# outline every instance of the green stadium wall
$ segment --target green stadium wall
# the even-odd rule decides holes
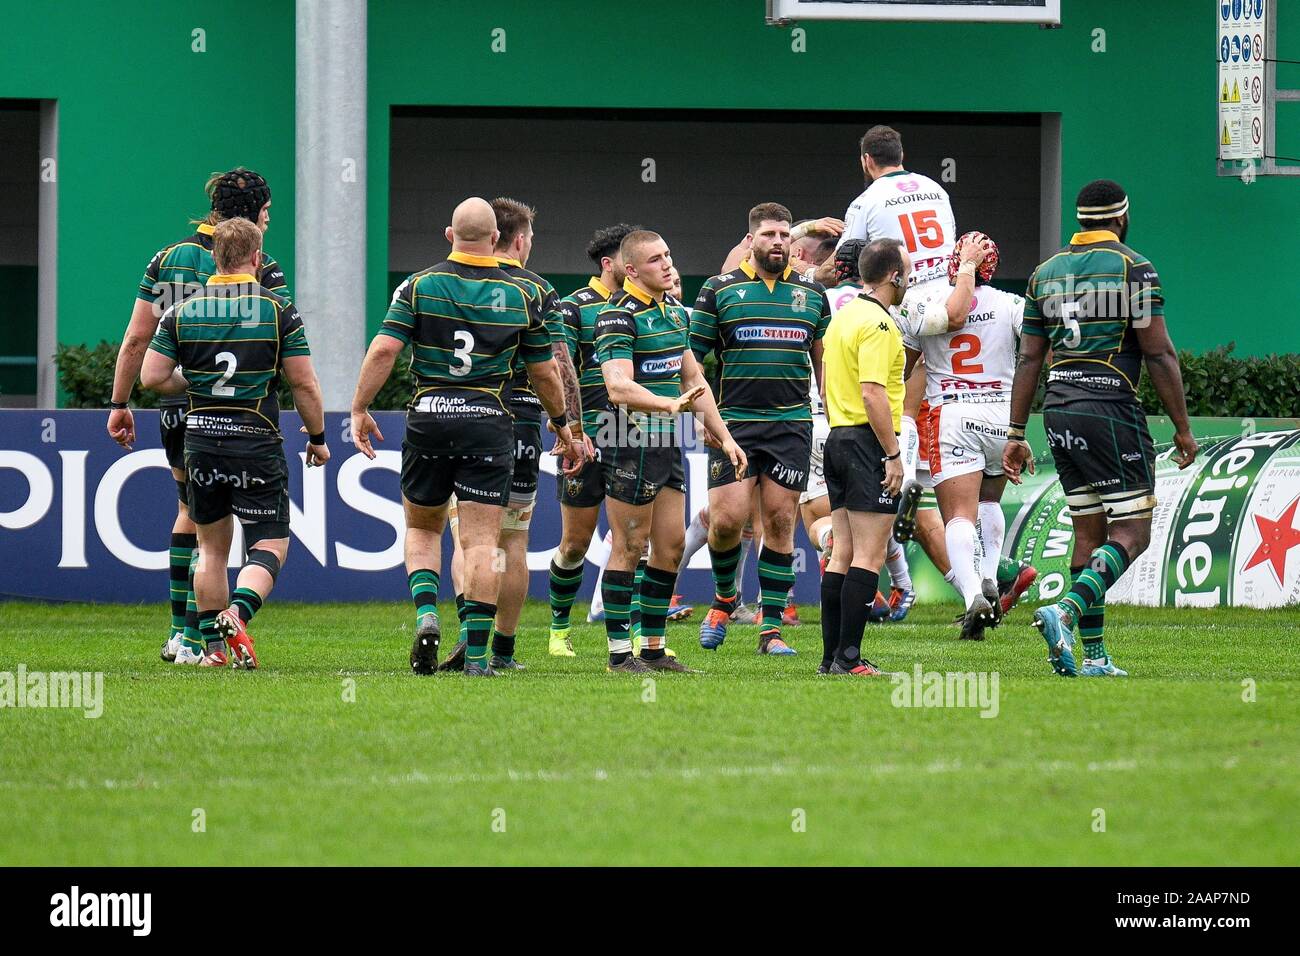
[[[1132,243],[1154,261],[1163,281],[1176,344],[1200,352],[1232,339],[1242,355],[1300,350],[1300,334],[1252,319],[1300,297],[1300,272],[1285,265],[1300,212],[1300,182],[1280,177],[1245,182],[1215,176],[1215,27],[1210,3],[1063,0],[1063,26],[846,23],[806,22],[806,53],[792,52],[791,31],[764,25],[762,0],[660,0],[654,4],[605,6],[570,0],[484,4],[475,0],[385,0],[369,9],[367,327],[377,326],[391,290],[387,259],[389,111],[395,105],[801,110],[811,108],[851,111],[869,122],[874,111],[1061,113],[1063,210],[1083,182],[1103,175],[1123,181],[1133,199]],[[120,5],[74,0],[37,4],[0,0],[0,97],[59,100],[58,340],[70,344],[118,337],[130,307],[129,292],[158,246],[186,234],[188,218],[205,212],[199,186],[211,171],[243,162],[262,170],[274,187],[270,248],[294,280],[294,3],[268,0],[251,13],[245,4],[188,0]],[[1300,105],[1280,104],[1277,149],[1282,156],[1300,156]],[[1300,4],[1280,8],[1278,56],[1300,59]],[[1300,87],[1300,67],[1281,65],[1278,85]],[[492,30],[505,29],[506,53],[492,52]],[[12,299],[4,307],[4,327],[22,319]],[[205,52],[193,51],[195,29],[204,29]]]

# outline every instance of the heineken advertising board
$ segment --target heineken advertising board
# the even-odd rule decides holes
[[[1196,461],[1183,471],[1172,460],[1172,427],[1167,418],[1151,418],[1150,424],[1157,451],[1157,506],[1153,517],[1151,545],[1107,593],[1107,602],[1157,606],[1244,606],[1266,608],[1300,602],[1300,419],[1196,419],[1191,425],[1201,447]],[[1024,600],[1032,604],[1057,598],[1070,587],[1069,567],[1073,536],[1067,505],[1047,447],[1040,417],[1035,417],[1027,434],[1035,454],[1036,473],[1017,486],[1008,484],[1002,503],[1007,523],[1006,554],[1033,564],[1040,574]],[[912,542],[908,547],[921,600],[952,600],[953,592]]]

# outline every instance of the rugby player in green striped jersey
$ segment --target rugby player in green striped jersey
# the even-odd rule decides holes
[[[1193,463],[1199,447],[1190,430],[1180,366],[1166,326],[1163,288],[1151,262],[1125,244],[1129,223],[1129,199],[1119,183],[1099,179],[1084,186],[1075,203],[1080,228],[1067,247],[1040,264],[1030,278],[1025,297],[1024,325],[1012,391],[1009,437],[1002,456],[1005,474],[1015,484],[1026,466],[1032,471],[1032,453],[1024,437],[1030,407],[1048,350],[1052,353],[1043,408],[1043,423],[1073,524],[1072,587],[1058,602],[1044,605],[1035,612],[1034,623],[1048,644],[1050,665],[1061,676],[1128,676],[1112,660],[1103,639],[1105,593],[1149,546],[1155,499],[1155,450],[1137,392],[1144,365],[1175,428],[1175,461],[1181,470]],[[1076,664],[1071,636],[1076,625],[1084,642],[1084,661]]]
[[[729,433],[689,344],[689,322],[684,305],[667,293],[673,284],[670,248],[658,233],[638,229],[624,238],[620,247],[627,277],[622,288],[597,315],[595,350],[606,386],[608,406],[598,426],[597,446],[602,449],[607,513],[612,533],[612,549],[602,583],[610,672],[644,673],[655,670],[685,671],[689,669],[665,652],[665,623],[684,547],[685,525],[685,478],[676,418],[691,410],[705,427],[709,443],[720,448],[734,471],[743,477],[747,464],[745,454]],[[648,542],[651,552],[639,593],[641,648],[639,656],[632,655],[630,619],[635,570]]]
[[[171,305],[204,290],[206,280],[216,272],[212,252],[215,224],[235,216],[251,220],[265,233],[270,223],[271,190],[257,172],[239,167],[224,173],[213,173],[204,187],[212,209],[189,237],[165,247],[150,260],[138,287],[135,306],[118,354],[107,429],[111,437],[129,451],[135,440],[134,419],[128,403],[148,345],[164,310]],[[183,463],[185,394],[161,396],[159,403],[161,440],[178,489],[178,507],[172,530],[169,557],[169,587],[172,616],[170,635],[160,654],[164,660],[184,664],[199,663],[203,650],[192,586],[193,569],[197,559],[195,529],[188,512],[186,477]],[[263,254],[259,281],[265,289],[290,299],[283,271],[273,258]]]
[[[620,250],[621,241],[635,228],[622,222],[596,231],[586,250],[597,271],[585,285],[560,300],[559,307],[569,351],[577,367],[585,440],[595,442],[601,419],[609,406],[601,366],[594,356],[596,318],[615,291],[621,289],[625,276]],[[570,637],[570,612],[583,580],[586,555],[597,527],[601,504],[605,497],[600,448],[594,448],[594,455],[577,474],[557,480],[557,495],[561,504],[562,536],[549,568],[549,599],[551,614],[549,653],[554,656],[575,657]]]
[[[460,636],[466,641],[464,675],[489,677],[488,645],[497,611],[499,575],[496,564],[498,540],[514,467],[514,430],[506,392],[516,354],[522,354],[532,384],[557,436],[553,452],[564,457],[563,473],[573,473],[585,459],[585,447],[567,422],[563,388],[536,290],[500,268],[494,253],[499,234],[492,206],[477,196],[459,203],[445,234],[453,249],[447,259],[405,279],[395,291],[386,316],[364,359],[352,407],[353,442],[366,457],[375,458],[374,442],[384,439],[368,409],[405,345],[410,344],[414,394],[407,410],[401,480],[406,523],[405,546],[408,580],[418,619],[410,660],[414,674],[434,673],[442,630],[435,612],[441,565],[441,543],[451,496],[456,495],[460,538],[465,561],[465,602]]]
[[[812,420],[809,394],[814,372],[820,384],[822,339],[831,317],[823,286],[793,272],[788,262],[792,214],[778,203],[761,203],[749,211],[750,252],[735,270],[708,279],[702,287],[691,316],[691,346],[698,361],[711,352],[717,354],[719,367],[718,409],[750,462],[750,471],[742,479],[716,450],[709,455],[709,549],[715,584],[715,599],[699,630],[701,647],[715,650],[725,639],[727,625],[736,605],[736,573],[744,527],[752,520],[751,505],[756,484],[761,500],[764,541],[758,558],[762,616],[758,644],[759,653],[787,655],[795,652],[781,637],[782,617],[794,579],[793,542],[799,500],[807,485],[812,448]]]
[[[289,532],[288,472],[279,427],[278,384],[283,373],[309,437],[305,452],[308,467],[328,461],[321,396],[301,318],[291,303],[260,286],[256,278],[261,268],[261,230],[249,220],[236,217],[218,223],[212,237],[216,274],[208,278],[204,290],[165,310],[140,371],[142,384],[166,394],[184,392],[187,397],[184,455],[191,518],[196,525],[200,558],[194,581],[199,623],[206,649],[199,666],[257,668],[258,662],[247,626],[268,597],[287,555]],[[236,516],[242,527],[247,554],[232,596],[228,588],[227,567]]]
[[[528,534],[535,507],[542,450],[541,404],[530,382],[521,353],[516,353],[509,386],[508,408],[514,424],[514,469],[499,543],[504,556],[491,649],[490,666],[496,671],[525,669],[515,655],[516,631],[528,587],[527,549]],[[582,415],[578,379],[567,345],[557,292],[546,279],[526,268],[533,246],[535,209],[517,200],[499,196],[491,201],[499,233],[494,252],[498,266],[536,294],[565,392],[566,415],[571,422],[580,422]],[[464,610],[461,574],[464,562],[457,523],[452,524],[454,548],[452,575],[459,596],[458,610]],[[440,665],[441,670],[458,670],[463,667],[465,646],[461,643]]]

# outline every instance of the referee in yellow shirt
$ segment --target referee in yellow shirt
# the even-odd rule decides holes
[[[869,610],[877,593],[879,569],[885,558],[903,475],[898,438],[904,394],[905,356],[901,333],[887,310],[901,302],[911,270],[911,261],[898,239],[880,239],[867,244],[858,258],[864,291],[835,314],[824,337],[824,377],[827,415],[831,428],[824,450],[824,470],[830,501],[834,548],[821,584],[823,659],[818,673],[878,676],[880,672],[859,653]]]

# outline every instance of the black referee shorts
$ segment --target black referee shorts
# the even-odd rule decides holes
[[[894,515],[897,511],[898,497],[884,493],[882,482],[885,477],[884,453],[870,425],[832,427],[824,449],[824,468],[831,509],[846,508],[851,511]]]

